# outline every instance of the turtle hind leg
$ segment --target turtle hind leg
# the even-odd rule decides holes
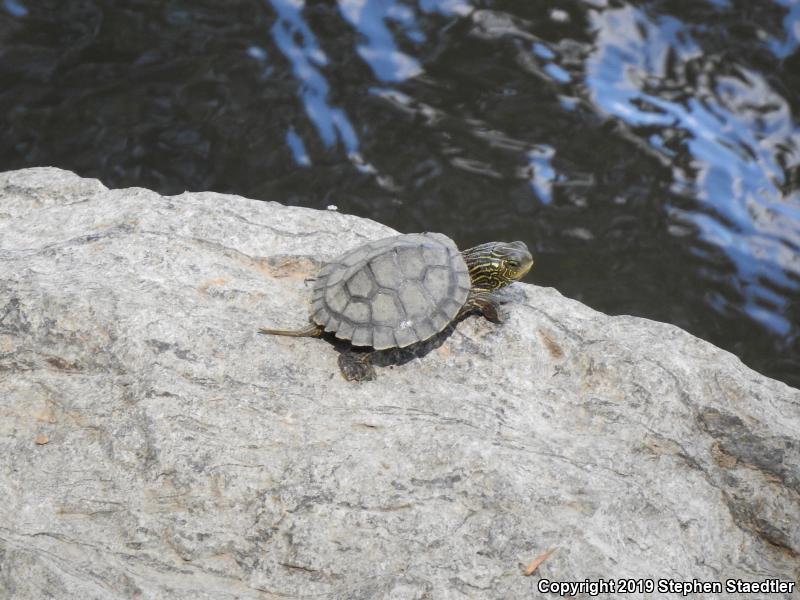
[[[358,352],[350,350],[345,350],[339,354],[338,362],[341,372],[344,378],[349,381],[373,381],[376,377],[375,369],[371,362],[371,358],[374,352]]]
[[[304,328],[296,330],[259,329],[258,332],[262,334],[298,337],[319,337],[323,334],[324,328],[314,323],[311,323]]]

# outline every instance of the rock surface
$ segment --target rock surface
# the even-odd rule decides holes
[[[34,168],[0,176],[0,598],[213,598],[480,599],[556,597],[536,591],[540,580],[574,581],[621,578],[798,582],[800,572],[800,392],[749,370],[735,357],[670,325],[629,317],[607,317],[548,289],[517,283],[506,293],[508,320],[502,327],[471,317],[422,359],[379,370],[376,382],[349,384],[337,374],[336,349],[324,340],[257,335],[258,326],[301,326],[307,321],[308,282],[323,259],[392,231],[369,220],[212,193],[164,197],[143,189],[108,190],[99,183],[53,168]],[[558,548],[529,578],[522,575],[530,561],[553,546]],[[673,594],[615,594],[606,598],[679,597]],[[800,597],[796,590],[768,597]],[[710,593],[702,598],[739,596]]]

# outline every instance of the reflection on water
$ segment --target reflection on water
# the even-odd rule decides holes
[[[790,300],[800,293],[800,191],[785,192],[791,169],[800,164],[800,132],[791,117],[790,105],[757,73],[736,65],[721,65],[715,56],[706,57],[687,26],[671,16],[651,20],[640,10],[626,7],[596,13],[593,25],[597,30],[596,46],[587,63],[586,81],[591,100],[598,108],[630,125],[672,168],[674,192],[699,200],[703,206],[686,210],[668,204],[664,207],[676,221],[694,224],[701,239],[726,253],[737,268],[738,301],[749,316],[784,337],[793,333],[787,310]],[[727,300],[721,297],[713,299],[716,308],[727,310]],[[687,95],[689,69],[695,79]]]
[[[528,152],[529,164],[532,170],[531,177],[531,188],[539,200],[546,205],[552,203],[552,187],[556,177],[556,173],[552,165],[552,159],[555,153],[555,149],[551,146],[545,145],[540,145],[533,148]]]
[[[775,0],[776,3],[786,8],[786,13],[783,19],[783,30],[782,35],[769,39],[768,44],[771,51],[780,59],[785,59],[792,55],[797,50],[800,45],[800,28],[797,23],[800,23],[800,3],[795,0]]]
[[[24,5],[20,3],[15,0],[4,0],[3,3],[5,10],[11,15],[15,17],[24,17],[28,12]]]
[[[389,22],[395,23],[409,40],[420,42],[424,39],[423,33],[417,26],[414,13],[410,7],[396,2],[377,0],[343,0],[338,4],[342,14],[352,26],[356,28],[363,37],[363,41],[357,44],[357,50],[360,57],[369,64],[374,74],[380,81],[391,82],[401,81],[420,74],[421,69],[418,60],[399,50],[394,40],[394,36],[388,27]]]
[[[423,71],[417,59],[399,50],[395,39],[395,35],[389,28],[390,24],[396,25],[403,36],[410,41],[419,43],[425,41],[425,35],[418,25],[414,8],[395,0],[340,0],[338,4],[342,15],[362,35],[362,40],[357,45],[358,54],[370,67],[376,78],[383,82],[399,82],[418,75]],[[467,2],[460,0],[420,0],[417,6],[424,13],[439,13],[444,15],[467,14],[472,10]]]
[[[328,60],[310,29],[302,17],[303,2],[296,0],[269,0],[278,16],[271,32],[276,45],[292,65],[295,78],[300,82],[299,93],[306,113],[316,128],[326,147],[331,147],[339,140],[348,154],[357,152],[358,142],[353,126],[342,109],[331,106],[328,101],[329,85],[320,69],[328,64]],[[296,134],[290,134],[295,146],[290,145],[296,158],[302,142]]]
[[[0,4],[0,122],[5,144],[0,149],[0,169],[50,163],[98,177],[111,186],[142,185],[167,193],[191,189],[215,189],[321,208],[331,204],[404,230],[442,230],[466,246],[488,239],[525,239],[540,257],[531,279],[611,313],[630,313],[673,322],[734,351],[759,370],[800,386],[800,132],[800,2],[788,0],[700,0],[696,2],[576,0],[555,5],[524,0],[343,0],[327,3],[298,0],[232,0],[224,5],[206,0],[145,0],[125,6],[105,0],[66,3],[5,0]]]

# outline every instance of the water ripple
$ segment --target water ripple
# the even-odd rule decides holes
[[[596,49],[587,62],[586,80],[592,101],[599,109],[631,126],[634,135],[647,133],[651,148],[673,167],[673,191],[702,203],[702,210],[687,210],[673,206],[666,206],[673,218],[693,223],[704,241],[724,250],[736,266],[743,307],[748,315],[781,335],[788,335],[794,325],[785,314],[792,295],[800,291],[800,258],[796,251],[800,244],[800,196],[797,191],[784,192],[788,172],[800,165],[800,130],[793,121],[787,101],[772,89],[760,74],[738,65],[720,65],[705,57],[691,27],[672,17],[651,18],[638,9],[629,6],[595,13]],[[692,97],[685,93],[690,68],[697,80]],[[729,303],[742,302],[737,298],[728,298]]]
[[[326,146],[330,148],[339,140],[349,155],[358,151],[358,141],[354,128],[343,110],[331,105],[328,100],[329,86],[320,69],[328,63],[328,59],[302,16],[303,0],[269,0],[278,17],[271,31],[273,39],[280,50],[292,65],[294,74],[299,83],[299,92],[306,113],[315,126]]]

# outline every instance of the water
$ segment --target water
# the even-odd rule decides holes
[[[0,0],[0,170],[51,164],[101,179],[108,187],[145,186],[167,194],[208,189],[318,208],[334,204],[342,211],[376,219],[402,231],[442,230],[463,246],[494,239],[527,241],[538,261],[527,281],[552,287],[609,314],[632,314],[670,322],[733,352],[761,372],[800,387],[800,129],[800,0],[503,1],[451,0],[345,0],[322,2],[287,0],[72,2]]]

